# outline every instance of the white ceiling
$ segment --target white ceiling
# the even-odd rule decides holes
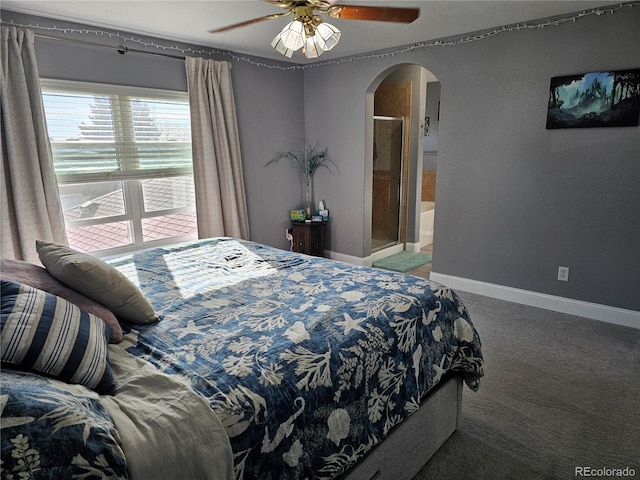
[[[275,13],[282,13],[284,9],[259,0],[58,0],[1,0],[3,9],[141,34],[280,60],[288,60],[270,47],[271,40],[290,19],[270,20],[221,33],[211,34],[210,30]],[[405,7],[420,7],[420,17],[410,24],[348,20],[328,20],[342,31],[342,38],[336,47],[315,61],[321,61],[432,40],[544,18],[574,13],[614,4],[613,0],[532,0],[436,0],[414,1],[376,0],[338,0],[336,4]],[[309,63],[299,50],[289,61],[296,63]]]

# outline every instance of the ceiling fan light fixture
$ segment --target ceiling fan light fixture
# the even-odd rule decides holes
[[[341,36],[340,30],[331,24],[324,23],[319,15],[313,15],[311,10],[307,7],[299,7],[299,9],[294,11],[296,17],[281,30],[272,41],[271,46],[281,54],[291,58],[293,53],[301,48],[307,58],[317,58],[325,52],[330,50],[337,45]]]

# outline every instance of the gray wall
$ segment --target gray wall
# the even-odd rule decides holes
[[[285,165],[262,167],[275,152],[303,138],[328,147],[340,170],[336,176],[321,168],[313,181],[317,199],[324,198],[331,213],[329,249],[336,254],[363,258],[369,254],[372,156],[373,93],[381,81],[399,66],[412,63],[426,67],[442,84],[433,271],[438,273],[640,311],[640,127],[573,130],[545,130],[545,119],[550,77],[606,69],[639,68],[640,55],[640,6],[605,15],[585,17],[556,27],[508,33],[453,47],[432,47],[386,57],[283,71],[232,61],[252,236],[254,240],[285,248],[284,234],[288,211],[304,198],[298,173]],[[76,79],[117,76],[119,82],[146,85],[183,82],[184,68],[180,61],[138,56],[133,59],[94,49],[79,55],[69,43],[37,41],[42,75]],[[557,265],[570,266],[570,282],[557,282]],[[2,12],[5,22],[15,15]]]
[[[429,69],[442,83],[433,270],[439,273],[633,310],[640,310],[640,127],[569,130],[545,130],[545,121],[550,77],[600,70],[640,67],[640,6],[604,15],[594,15],[556,27],[499,34],[488,39],[452,47],[433,47],[387,57],[305,69],[305,131],[322,132],[321,142],[328,145],[341,164],[340,178],[317,178],[316,188],[330,191],[333,199],[332,250],[356,256],[366,255],[368,233],[363,222],[370,199],[368,188],[371,152],[367,140],[370,92],[390,68],[403,63],[416,63]],[[570,282],[556,281],[558,265],[570,266]]]

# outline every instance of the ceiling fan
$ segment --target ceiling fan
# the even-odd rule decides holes
[[[325,52],[330,50],[339,42],[341,35],[340,30],[334,26],[323,21],[321,14],[336,19],[380,21],[406,23],[411,23],[419,17],[419,8],[411,8],[366,6],[345,5],[335,4],[336,0],[308,0],[304,1],[288,0],[263,0],[268,3],[286,9],[285,13],[277,13],[245,21],[213,30],[209,33],[217,33],[270,20],[293,15],[293,20],[285,26],[272,41],[271,45],[275,50],[289,58],[301,48],[307,58],[317,58]]]

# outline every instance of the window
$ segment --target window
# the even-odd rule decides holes
[[[61,81],[42,80],[42,86],[45,111],[68,237],[70,246],[80,251],[95,252],[102,256],[198,238],[192,163],[188,93]]]

